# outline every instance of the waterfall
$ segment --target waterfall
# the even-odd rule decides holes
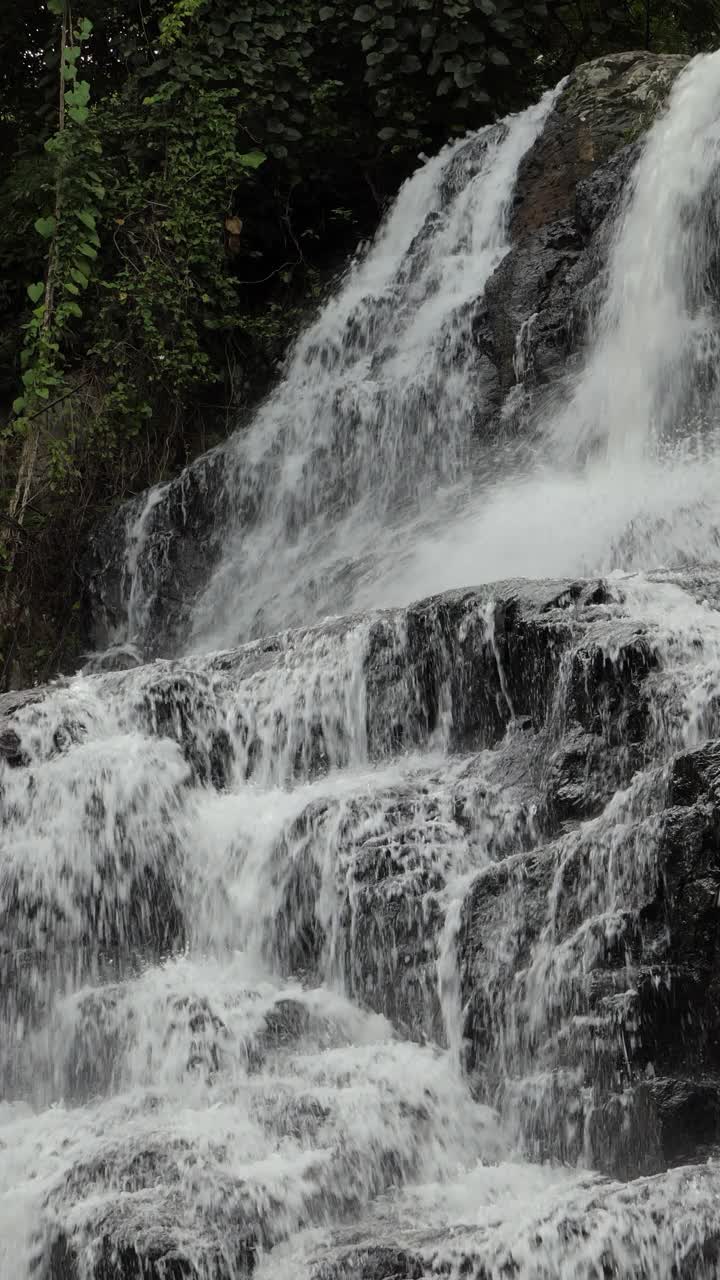
[[[438,520],[428,536],[420,534],[399,565],[386,566],[372,595],[373,604],[400,603],[431,591],[522,574],[533,576],[643,570],[701,560],[717,564],[720,541],[720,452],[718,437],[720,326],[718,318],[718,210],[720,206],[720,53],[698,58],[676,84],[670,110],[660,116],[647,135],[614,230],[602,301],[592,321],[585,363],[552,400],[538,426],[541,438],[532,467],[504,477],[466,502],[453,521]]]
[[[487,362],[475,329],[484,294],[512,249],[512,208],[524,159],[546,130],[564,87],[528,111],[449,146],[408,180],[375,241],[294,348],[282,381],[224,452],[217,566],[195,602],[185,654],[120,671],[81,675],[0,703],[0,1280],[388,1280],[392,1277],[705,1279],[720,1269],[720,1002],[716,996],[720,734],[720,495],[716,448],[716,233],[720,203],[720,54],[692,61],[641,147],[618,208],[584,354],[533,417],[532,451],[482,435],[490,420]],[[154,579],[143,553],[166,492],[160,489],[131,507],[125,556],[132,643],[152,624]],[[532,369],[536,312],[518,324],[514,392]]]
[[[477,442],[483,368],[472,339],[473,304],[509,247],[507,225],[519,162],[539,134],[557,96],[556,90],[524,113],[445,148],[406,183],[367,256],[351,268],[342,287],[299,340],[284,378],[260,409],[250,429],[234,437],[224,482],[228,518],[214,534],[222,543],[220,562],[196,605],[189,648],[208,649],[351,607],[363,583],[374,581],[398,537],[406,542],[439,488],[451,507],[467,483]],[[148,607],[138,582],[137,520],[130,529],[132,619]]]
[[[647,137],[627,193],[625,210],[616,227],[608,268],[607,294],[593,327],[590,354],[566,410],[552,425],[560,447],[580,455],[602,445],[610,458],[626,464],[660,450],[669,440],[715,424],[718,406],[717,369],[720,347],[711,268],[720,230],[718,207],[720,195],[720,88],[717,55],[698,61],[693,75],[679,78],[671,111],[660,116]]]

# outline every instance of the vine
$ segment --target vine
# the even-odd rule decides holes
[[[267,159],[260,149],[244,152],[238,146],[237,91],[187,85],[169,75],[143,101],[142,148],[128,154],[125,132],[137,109],[132,101],[102,118],[109,158],[106,168],[107,195],[114,211],[114,246],[118,254],[116,268],[99,279],[98,338],[90,347],[89,356],[100,368],[108,390],[103,413],[105,445],[112,450],[113,439],[122,425],[124,439],[138,433],[160,403],[166,429],[192,391],[223,378],[226,338],[241,327],[243,315],[224,234],[225,227],[240,228],[242,220],[233,215],[234,194],[241,179],[257,170]],[[110,156],[122,157],[111,172]],[[223,343],[212,340],[222,333]]]
[[[60,19],[59,100],[57,129],[44,146],[53,163],[52,210],[35,219],[34,230],[47,244],[45,278],[26,287],[33,309],[24,327],[24,344],[21,352],[22,392],[14,399],[10,433],[24,441],[10,516],[21,527],[31,494],[43,429],[46,435],[52,484],[60,481],[69,459],[68,441],[48,431],[51,410],[67,393],[64,369],[66,343],[73,322],[82,320],[81,297],[88,286],[100,243],[97,226],[105,191],[95,165],[103,150],[91,123],[89,82],[80,76],[78,65],[93,25],[87,18],[73,25],[66,0],[48,0],[48,9]]]

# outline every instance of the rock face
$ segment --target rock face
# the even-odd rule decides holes
[[[583,345],[589,316],[593,313],[613,222],[642,136],[666,98],[684,59],[629,52],[601,59],[575,70],[561,93],[541,133],[520,164],[509,221],[509,249],[488,282],[482,296],[468,302],[461,332],[449,336],[431,386],[420,385],[406,406],[412,421],[452,374],[447,361],[464,366],[473,412],[462,417],[474,423],[476,436],[486,443],[512,436],[527,441],[547,388],[556,393],[559,379]],[[238,530],[252,530],[266,490],[278,483],[278,461],[270,455],[251,484],[244,473],[249,465],[229,443],[192,463],[178,478],[117,510],[95,533],[83,570],[85,631],[89,648],[100,649],[130,640],[149,657],[177,652],[187,636],[193,603],[215,569],[224,543]],[[378,378],[391,351],[372,347],[388,320],[388,307],[406,305],[400,292],[396,299],[379,295],[365,314],[349,315],[345,334],[311,337],[296,360],[293,395],[304,396],[306,380],[329,375],[339,362],[339,345],[370,353]],[[427,216],[398,270],[401,291],[415,280],[431,294],[438,286],[428,269],[448,211],[477,172],[488,139],[482,136],[459,150],[439,182],[437,208]],[[342,454],[363,431],[369,431],[368,454],[351,486],[359,486],[386,427],[382,415],[401,416],[404,407],[383,403],[373,409],[379,421],[367,423],[364,403],[347,404],[343,378],[332,391],[340,426],[332,441],[320,441],[315,455],[286,463],[331,474],[331,456]],[[293,542],[300,522],[316,515],[318,498],[312,485],[309,513],[288,499],[287,525],[275,533]],[[456,472],[442,478],[461,479],[471,444],[449,441],[450,453],[457,453]],[[327,503],[341,510],[349,498],[329,483]],[[401,474],[391,445],[386,466]],[[450,411],[439,399],[435,414],[443,419]],[[345,602],[340,598],[326,612],[341,612]],[[347,482],[348,457],[337,479]],[[392,501],[405,501],[409,495],[398,492]],[[293,403],[279,407],[292,413]]]
[[[2,767],[5,849],[2,862],[0,1061],[5,1095],[71,1101],[70,1128],[37,1212],[36,1273],[48,1280],[244,1277],[308,1225],[336,1224],[330,1243],[302,1264],[315,1279],[462,1274],[494,1278],[517,1271],[528,1249],[546,1276],[579,1244],[609,1273],[650,1249],[634,1276],[710,1276],[718,1258],[717,1172],[712,1161],[690,1173],[675,1166],[712,1157],[720,1142],[720,985],[717,978],[720,881],[720,712],[715,691],[718,574],[696,571],[647,579],[520,581],[449,593],[410,607],[283,634],[208,658],[156,663],[38,692],[6,710],[18,748]],[[446,1228],[402,1198],[407,1183],[455,1176],[458,1158],[496,1162],[502,1148],[493,1119],[527,1157],[634,1180],[625,1191],[595,1173],[547,1193],[520,1232],[495,1204],[492,1231]],[[231,967],[237,946],[258,950],[273,984]],[[657,619],[678,617],[678,604],[706,627],[706,641]],[[671,1208],[675,1196],[686,1195],[691,1233],[675,1238]],[[465,1080],[454,1074],[424,1040],[449,1045]],[[258,825],[253,807],[261,794],[273,796],[277,814]],[[28,834],[41,843],[42,865],[34,864]],[[382,1207],[390,1187],[396,1200],[388,1221]],[[620,1226],[609,1242],[603,1224],[608,1218]],[[288,1162],[268,1176],[278,1150]]]
[[[475,324],[477,340],[497,374],[502,425],[522,432],[543,388],[556,383],[584,343],[588,319],[596,309],[599,279],[606,259],[609,239],[626,184],[638,154],[639,141],[666,99],[686,60],[643,53],[619,53],[582,66],[570,77],[542,134],[521,165],[511,223],[512,247],[490,282]],[[518,380],[518,359],[523,375]]]
[[[142,639],[153,632],[162,638],[162,650],[171,652],[187,628],[188,610],[195,594],[206,580],[217,556],[216,534],[222,527],[228,501],[224,482],[228,451],[222,447],[197,459],[168,485],[139,496],[114,511],[96,531],[86,560],[83,599],[84,629],[90,649],[105,650],[139,634]],[[135,600],[141,602],[136,613]]]

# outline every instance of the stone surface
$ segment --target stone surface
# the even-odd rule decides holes
[[[357,1004],[390,1018],[401,1037],[455,1044],[476,1100],[496,1107],[530,1157],[591,1166],[620,1179],[657,1175],[715,1152],[720,1142],[720,718],[710,683],[702,723],[706,740],[688,746],[677,699],[705,686],[703,645],[691,639],[685,652],[638,608],[633,579],[504,582],[447,594],[371,618],[338,620],[212,656],[87,677],[69,729],[64,727],[66,689],[37,690],[7,714],[21,753],[40,740],[52,766],[85,747],[84,706],[129,707],[155,753],[165,743],[190,766],[172,775],[167,802],[187,788],[224,790],[235,778],[313,784],[313,796],[279,831],[267,854],[272,901],[262,942],[276,967],[310,986],[331,976]],[[7,969],[51,934],[63,942],[59,957],[98,942],[112,955],[112,981],[80,998],[68,1036],[58,1023],[55,1088],[80,1107],[123,1086],[116,1067],[131,1055],[141,1030],[126,998],[148,955],[182,950],[186,932],[179,853],[161,812],[163,836],[152,834],[153,861],[98,862],[98,877],[69,879],[62,860],[55,883],[28,885],[6,863],[0,929],[4,992],[15,991],[29,1032],[42,1011],[43,981],[31,965],[26,984]],[[171,1144],[123,1146],[115,1136],[96,1167],[77,1166],[78,1186],[98,1188],[85,1205],[81,1237],[94,1240],[93,1280],[202,1275],[182,1241],[185,1205],[175,1192],[179,1152]],[[246,1080],[257,1080],[286,1054],[341,1042],[296,989],[260,1013],[239,1042],[232,1037],[232,1002],[220,1008],[202,992],[161,992],[147,1021],[156,1054],[172,1053],[176,1074],[211,1087],[241,1060]],[[362,1239],[318,1263],[317,1280],[375,1280],[446,1273],[447,1243],[414,1245]],[[273,1221],[246,1207],[242,1185],[225,1183],[210,1151],[207,1177],[222,1184],[228,1215],[201,1225],[208,1267],[219,1237],[232,1243],[232,1276],[252,1266],[257,1241],[272,1240]],[[329,1121],[332,1103],[311,1088],[290,1099],[263,1097],[263,1124],[313,1141]],[[323,795],[324,777],[353,763],[349,733],[359,706],[365,716],[362,759],[382,766],[377,780]],[[688,604],[718,598],[718,573],[655,575],[656,590],[685,590]],[[47,1245],[41,1276],[77,1280],[77,1243],[61,1229]],[[372,1195],[396,1182],[401,1156],[392,1146],[382,1151]],[[607,1186],[590,1206],[567,1210],[573,1231],[621,1193]],[[33,768],[18,758],[3,780],[23,797]],[[119,830],[144,808],[143,782],[128,791]],[[676,1274],[702,1277],[703,1255],[689,1255]],[[486,1279],[487,1240],[466,1273]],[[457,931],[447,933],[448,894],[455,892]],[[632,1212],[643,1210],[646,1183],[633,1187]],[[402,773],[385,781],[381,770],[400,761]],[[712,1266],[717,1242],[709,1226],[706,1242]],[[111,1199],[120,1183],[127,1191],[121,1209]],[[362,699],[347,701],[360,673]],[[451,1000],[452,973],[459,975],[456,1007]],[[440,740],[442,757],[426,753]],[[61,1191],[72,1202],[72,1178]]]

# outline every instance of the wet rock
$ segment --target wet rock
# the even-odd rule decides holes
[[[256,1243],[250,1238],[240,1242],[222,1240],[215,1243],[187,1244],[171,1229],[164,1230],[159,1226],[149,1230],[146,1221],[142,1221],[142,1240],[132,1237],[138,1225],[131,1222],[126,1225],[99,1220],[94,1228],[99,1232],[107,1230],[92,1241],[92,1260],[88,1265],[85,1249],[81,1264],[80,1254],[68,1237],[61,1235],[51,1244],[47,1265],[40,1263],[38,1280],[208,1280],[241,1280],[252,1275],[255,1267]]]
[[[592,1148],[601,1166],[623,1174],[661,1164],[677,1146],[674,1123],[650,1088],[651,1079],[711,1078],[720,1071],[720,983],[717,978],[720,821],[718,743],[676,753],[666,766],[652,718],[666,678],[656,631],[638,621],[617,583],[571,580],[510,583],[450,593],[363,622],[347,620],[280,636],[205,659],[155,664],[146,671],[96,678],[114,696],[125,679],[154,750],[168,737],[182,746],[195,783],[223,788],[239,766],[242,777],[284,782],[321,777],[328,767],[387,757],[437,741],[464,759],[366,796],[316,798],[281,835],[271,857],[271,881],[279,908],[267,925],[266,956],[283,971],[307,978],[331,972],[357,1002],[390,1018],[407,1035],[445,1040],[437,967],[449,873],[478,871],[462,908],[457,944],[465,1021],[465,1062],[478,1098],[512,1110],[533,1153],[573,1161]],[[64,901],[13,879],[12,861],[5,862],[2,925],[15,952],[33,941],[38,927],[84,945],[99,939],[108,950],[173,950],[184,938],[180,854],[171,830],[154,836],[152,866],[131,861],[143,839],[128,840],[126,825],[143,806],[132,796],[119,833],[123,879],[116,911],[109,878],[99,900],[70,877]],[[221,1069],[225,1026],[210,1006],[185,1004],[176,1008],[178,1026],[190,1020],[188,1066],[210,1079]],[[274,1011],[247,1058],[251,1068],[306,1034],[307,1010],[290,1005]],[[112,1041],[95,1064],[77,1065],[78,1090],[107,1089]],[[358,706],[367,719],[358,757],[352,755]],[[327,901],[336,903],[335,929],[328,931]],[[105,810],[92,802],[88,816],[98,823]],[[94,848],[93,874],[106,874]],[[511,802],[508,780],[520,779]],[[65,751],[86,751],[70,739]]]
[[[427,1273],[423,1261],[402,1249],[377,1245],[339,1252],[338,1257],[324,1260],[313,1268],[311,1274],[312,1280],[422,1280]]]
[[[105,650],[120,639],[139,640],[147,658],[172,651],[187,622],[189,606],[195,590],[203,584],[218,555],[218,545],[211,532],[211,521],[220,523],[228,498],[225,482],[228,465],[226,451],[222,447],[200,457],[149,500],[142,494],[110,515],[95,531],[82,569],[84,582],[83,605],[86,633],[92,649]],[[127,633],[134,575],[149,602],[142,616],[130,620],[132,635]],[[127,558],[118,557],[119,548],[127,548]]]
[[[593,1164],[625,1178],[652,1171],[682,1158],[695,1158],[699,1147],[716,1141],[716,1080],[720,1071],[720,983],[718,979],[718,903],[720,899],[720,810],[717,792],[718,746],[713,743],[675,757],[668,769],[644,780],[627,813],[613,813],[613,801],[594,823],[479,873],[465,900],[459,941],[466,1019],[467,1064],[480,1097],[513,1108],[526,1142],[538,1155],[574,1159],[591,1150]],[[576,736],[565,744],[562,770],[581,768],[585,738]],[[608,892],[608,860],[618,868],[618,889]],[[687,1118],[695,1105],[704,1122],[693,1125]],[[569,794],[573,805],[583,793],[579,780]],[[576,1115],[570,1147],[567,1116]]]
[[[595,816],[599,813],[611,794],[617,789],[615,771],[607,768],[608,751],[601,738],[577,726],[564,735],[560,744],[547,759],[543,790],[543,804],[545,820],[550,827]]]
[[[20,735],[10,726],[3,727],[0,723],[0,760],[4,760],[10,767],[17,767],[28,764],[31,759],[23,749]]]
[[[474,321],[475,341],[496,375],[506,400],[503,412],[485,430],[527,434],[545,398],[533,399],[533,390],[552,386],[552,395],[561,395],[567,366],[582,348],[589,320],[599,303],[612,226],[637,155],[637,140],[648,128],[686,62],[683,58],[640,53],[624,53],[603,58],[575,69],[540,137],[521,164],[511,225],[512,247],[487,285],[484,301]]]
[[[132,644],[121,644],[109,647],[106,651],[87,656],[82,669],[82,674],[100,674],[104,672],[123,671],[131,670],[141,665],[143,661],[143,654]]]
[[[529,233],[574,213],[576,185],[606,163],[621,148],[647,130],[669,93],[675,78],[686,64],[686,59],[642,52],[626,52],[607,56],[581,66],[574,71],[551,116],[542,135],[522,164],[519,177],[512,227],[514,238],[521,240]]]

